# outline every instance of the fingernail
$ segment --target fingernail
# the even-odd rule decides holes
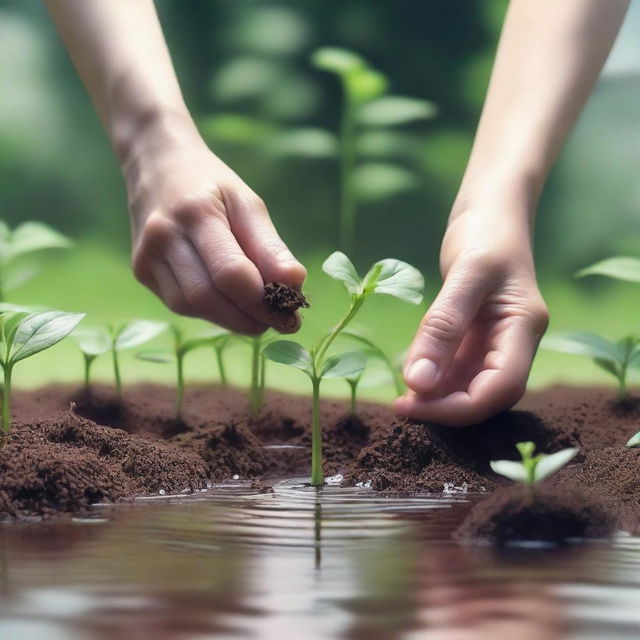
[[[435,386],[438,376],[438,369],[436,363],[429,359],[425,358],[421,358],[413,362],[406,371],[405,378],[407,385],[415,391],[420,392],[426,392],[431,390]]]

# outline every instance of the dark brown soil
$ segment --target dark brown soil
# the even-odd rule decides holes
[[[183,423],[173,420],[174,390],[159,385],[137,385],[125,389],[124,403],[117,402],[110,387],[96,386],[90,394],[68,387],[55,385],[33,391],[15,393],[13,434],[0,455],[0,514],[17,516],[81,510],[94,501],[117,500],[141,493],[190,490],[205,486],[207,480],[250,479],[263,480],[268,491],[268,478],[308,474],[310,454],[310,399],[269,391],[262,411],[255,420],[249,420],[246,398],[241,390],[198,386],[187,387]],[[613,389],[556,387],[528,395],[517,410],[502,413],[488,422],[461,430],[396,419],[388,407],[362,402],[357,418],[349,417],[345,402],[326,400],[321,404],[325,474],[343,473],[345,485],[368,484],[377,490],[392,492],[439,492],[450,490],[493,492],[497,501],[509,482],[491,473],[489,463],[493,459],[518,459],[515,442],[533,440],[540,451],[551,452],[573,445],[581,449],[573,465],[548,481],[549,488],[582,489],[606,502],[624,503],[624,523],[638,522],[640,495],[640,450],[626,450],[623,443],[640,428],[638,403],[615,404]],[[70,401],[76,402],[75,414],[69,411]]]
[[[278,312],[294,313],[301,308],[309,308],[309,304],[304,294],[298,290],[281,283],[273,282],[265,284],[264,291],[264,302],[271,311]]]
[[[534,542],[558,545],[577,539],[607,539],[615,532],[616,518],[610,509],[606,507],[600,498],[589,491],[549,486],[536,487],[535,492],[528,488],[517,486],[499,491],[478,502],[453,536],[463,542],[483,541],[500,546],[504,546],[527,542]]]

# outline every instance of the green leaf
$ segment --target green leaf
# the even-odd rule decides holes
[[[323,70],[335,73],[339,75],[343,75],[366,66],[366,62],[362,57],[355,53],[346,49],[331,47],[325,47],[319,49],[312,53],[311,58],[311,63],[316,67]]]
[[[640,259],[633,257],[620,256],[603,260],[596,263],[579,271],[575,274],[578,278],[590,275],[601,275],[625,281],[636,282],[640,282]]]
[[[267,150],[275,155],[282,156],[294,156],[310,158],[332,158],[336,156],[338,151],[338,142],[336,136],[330,132],[319,128],[299,128],[286,131],[271,138],[266,145]]]
[[[40,273],[40,269],[34,265],[13,265],[5,268],[2,274],[2,289],[6,292],[15,290],[35,277]]]
[[[144,350],[136,353],[135,356],[138,359],[145,361],[157,363],[167,364],[172,362],[174,358],[172,353],[166,350],[160,349]]]
[[[71,240],[46,224],[39,222],[28,221],[21,224],[10,234],[7,242],[3,245],[0,254],[0,259],[5,262],[18,256],[40,250],[56,248],[69,248],[73,244]]]
[[[337,251],[329,256],[324,262],[322,266],[322,270],[331,277],[342,282],[348,292],[354,295],[361,293],[362,289],[362,281],[350,259],[343,252]]]
[[[70,313],[58,311],[47,311],[30,314],[20,320],[14,335],[8,360],[13,363],[31,356],[54,345],[71,333],[86,314],[82,313]]]
[[[364,278],[365,290],[371,293],[390,295],[413,304],[418,304],[423,300],[424,279],[421,273],[414,267],[405,262],[395,259],[385,259],[375,263]]]
[[[95,357],[107,352],[111,346],[111,339],[106,329],[99,327],[95,328],[90,328],[76,329],[70,336],[78,345],[82,352],[87,355]]]
[[[135,320],[121,328],[117,333],[115,344],[116,350],[123,350],[139,346],[151,340],[167,329],[168,323],[144,320]]]
[[[583,331],[575,331],[552,334],[545,336],[541,342],[543,348],[561,352],[579,355],[586,355],[596,359],[609,361],[617,365],[622,363],[624,355],[619,345],[604,338],[595,333]]]
[[[532,458],[535,452],[535,443],[531,441],[524,441],[516,444],[516,447],[522,458],[524,460]]]
[[[364,201],[375,201],[389,198],[414,189],[419,185],[418,177],[414,172],[398,165],[379,162],[362,163],[353,171],[353,184],[357,197]]]
[[[309,377],[313,376],[313,364],[311,356],[307,350],[299,344],[293,341],[287,340],[276,340],[268,345],[263,352],[264,356],[270,360],[297,368],[305,372]]]
[[[640,432],[639,432],[629,439],[625,446],[629,448],[631,448],[640,447]]]
[[[527,471],[524,465],[519,462],[507,460],[490,461],[491,469],[496,473],[517,482],[527,483],[528,479]]]
[[[356,104],[362,104],[379,96],[385,92],[388,85],[388,81],[385,75],[378,71],[367,67],[354,69],[342,76],[346,92],[352,102]]]
[[[437,114],[438,110],[435,104],[426,100],[402,96],[388,95],[373,100],[362,106],[358,113],[358,120],[361,124],[371,126],[395,126],[432,118]]]
[[[271,124],[251,117],[234,114],[218,114],[204,119],[199,125],[205,139],[234,144],[253,146],[264,142],[277,132],[277,128]]]
[[[538,482],[546,478],[554,473],[564,466],[578,454],[578,448],[568,448],[549,455],[543,455],[536,464],[534,472],[535,481]]]
[[[321,374],[321,378],[351,378],[361,376],[366,366],[366,357],[364,353],[357,351],[345,353],[328,358],[325,362]]]

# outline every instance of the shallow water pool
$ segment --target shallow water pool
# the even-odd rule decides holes
[[[15,640],[146,639],[199,640],[207,638],[298,638],[304,640],[413,639],[463,640],[474,638],[552,640],[556,638],[637,639],[640,635],[640,539],[621,533],[614,541],[558,550],[522,549],[499,553],[486,548],[461,546],[451,541],[450,534],[477,498],[460,493],[434,497],[386,498],[363,488],[328,487],[318,492],[295,479],[274,483],[274,493],[257,493],[240,481],[190,496],[141,498],[134,505],[96,506],[90,518],[61,522],[0,525],[0,638]]]

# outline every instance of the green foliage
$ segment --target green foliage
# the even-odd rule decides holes
[[[625,446],[629,448],[633,448],[640,447],[640,432],[639,432],[629,439]]]
[[[431,102],[410,97],[387,95],[373,100],[362,106],[357,116],[359,124],[370,126],[398,126],[435,117],[438,111],[437,106]]]
[[[6,292],[10,291],[26,283],[38,274],[39,270],[32,260],[32,254],[51,249],[68,248],[72,246],[71,240],[42,222],[29,221],[22,223],[12,231],[5,222],[0,220],[0,301],[4,300]]]
[[[554,473],[564,466],[578,454],[578,448],[568,448],[549,455],[545,454],[534,455],[535,451],[535,443],[527,441],[515,444],[521,456],[521,462],[506,460],[491,461],[490,466],[494,472],[515,481],[531,487]]]
[[[628,336],[616,342],[610,341],[603,337],[591,332],[575,331],[547,335],[541,342],[541,346],[546,349],[572,354],[585,355],[591,357],[594,363],[615,377],[618,382],[618,392],[620,398],[625,398],[627,391],[627,377],[629,368],[640,365],[640,337]]]
[[[609,277],[620,280],[632,282],[640,282],[640,259],[633,257],[618,256],[603,260],[581,270],[576,273],[576,277],[583,277],[591,275],[600,275]]]
[[[370,295],[381,294],[391,295],[407,302],[418,304],[422,299],[424,280],[420,272],[407,263],[393,259],[387,259],[376,262],[368,271],[364,278],[360,277],[354,265],[344,253],[334,252],[323,262],[323,270],[331,277],[341,282],[350,295],[350,302],[347,312],[334,328],[322,338],[314,343],[310,351],[292,340],[278,340],[268,345],[264,350],[264,356],[270,360],[296,368],[304,372],[311,380],[313,389],[312,404],[312,465],[311,484],[316,487],[323,484],[321,428],[319,411],[320,385],[323,378],[345,378],[352,386],[352,411],[355,405],[355,390],[365,368],[367,359],[366,354],[360,351],[353,351],[336,355],[328,356],[328,349],[352,320]]]
[[[103,327],[95,327],[93,328],[85,328],[79,329],[73,332],[70,337],[74,340],[82,352],[84,360],[84,379],[85,389],[89,390],[90,380],[90,373],[92,365],[96,358],[101,355],[108,352],[111,348],[111,338],[108,330]]]
[[[82,313],[69,313],[60,311],[18,312],[8,311],[0,314],[0,364],[4,373],[4,381],[2,393],[2,430],[5,434],[9,431],[11,418],[10,407],[11,383],[12,370],[16,363],[30,357],[55,345],[72,332],[81,320],[86,316]]]

